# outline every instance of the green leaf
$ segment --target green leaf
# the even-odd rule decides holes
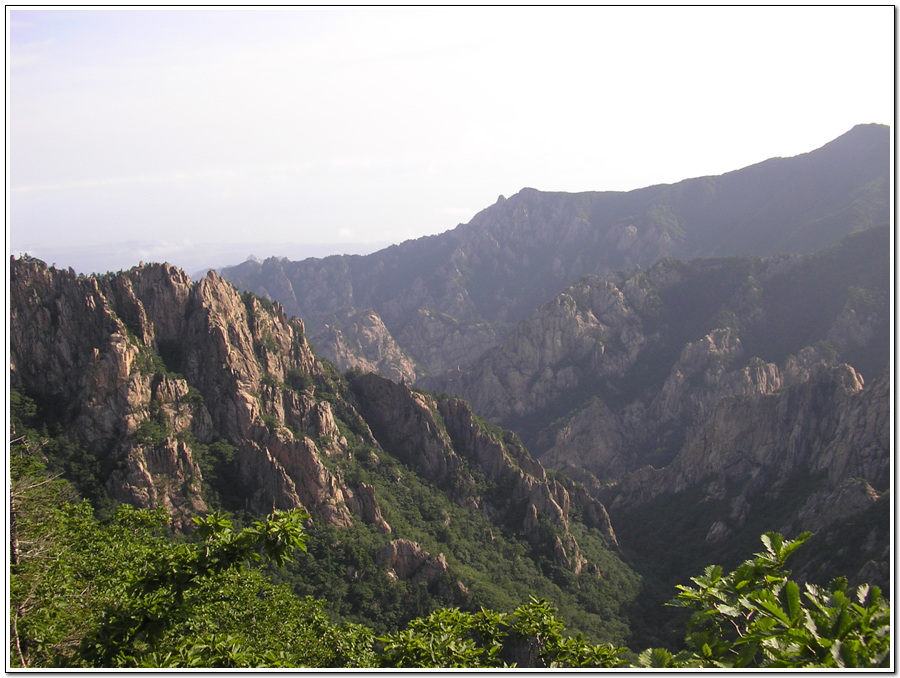
[[[866,600],[869,594],[870,588],[868,583],[860,585],[857,589],[857,598],[860,604],[866,604]]]
[[[792,623],[796,623],[802,614],[801,610],[800,593],[798,583],[791,581],[787,581],[782,591],[782,596],[786,603],[789,618]]]
[[[638,657],[638,665],[647,668],[670,668],[674,666],[675,656],[669,651],[663,648],[653,648],[643,651]]]
[[[846,632],[852,623],[847,608],[841,608],[832,625],[830,631],[830,638],[841,638]]]
[[[740,609],[734,606],[723,604],[715,604],[715,609],[719,612],[729,617],[739,617],[742,613]]]
[[[834,661],[836,665],[840,668],[844,668],[845,666],[843,658],[841,652],[842,644],[840,640],[836,640],[832,645],[830,649],[830,654]]]
[[[790,625],[790,619],[776,602],[772,599],[773,595],[770,591],[765,591],[753,599],[751,604],[754,604],[776,618],[781,621],[786,625]]]

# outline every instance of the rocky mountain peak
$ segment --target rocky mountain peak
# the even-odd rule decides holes
[[[203,475],[195,451],[217,442],[234,447],[234,470],[244,485],[246,506],[258,512],[303,506],[333,525],[351,522],[350,505],[378,521],[377,507],[351,500],[354,491],[328,470],[321,456],[342,450],[344,444],[327,403],[316,399],[316,382],[324,373],[306,341],[302,321],[288,318],[280,305],[242,294],[213,271],[195,284],[181,271],[165,264],[142,265],[122,273],[87,278],[47,267],[38,261],[12,258],[11,263],[11,385],[64,405],[72,427],[84,445],[103,451],[113,469],[105,482],[111,497],[142,506],[165,505],[184,528],[190,525],[190,517],[206,510],[201,494]]]

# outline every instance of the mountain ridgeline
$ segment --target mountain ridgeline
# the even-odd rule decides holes
[[[442,606],[512,610],[535,595],[557,604],[568,627],[598,641],[642,647],[681,642],[682,617],[661,605],[679,584],[711,563],[734,567],[766,531],[814,534],[795,562],[800,578],[823,585],[836,575],[890,589],[890,130],[863,124],[818,150],[792,158],[773,159],[735,172],[621,193],[546,193],[527,188],[444,234],[407,242],[367,256],[249,262],[194,280],[169,264],[150,264],[100,276],[82,276],[27,257],[10,258],[10,402],[13,426],[40,432],[42,460],[106,514],[118,503],[165,508],[178,531],[190,531],[193,517],[224,509],[244,525],[276,509],[305,508],[310,514],[308,552],[277,573],[297,593],[326,599],[332,616],[387,632]]]
[[[626,192],[549,193],[527,188],[477,214],[470,222],[445,233],[409,241],[366,256],[341,256],[293,261],[274,257],[220,269],[221,275],[239,287],[280,302],[288,313],[304,318],[317,351],[343,369],[356,366],[409,381],[469,363],[499,341],[521,320],[582,276],[641,266],[646,268],[665,255],[680,259],[736,255],[766,256],[783,252],[810,253],[836,243],[842,236],[888,222],[890,215],[890,128],[881,125],[860,125],[819,149],[793,158],[776,158],[720,176],[703,177]]]

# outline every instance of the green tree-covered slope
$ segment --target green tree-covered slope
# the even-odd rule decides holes
[[[652,647],[638,653],[612,644],[596,644],[566,630],[553,605],[533,597],[512,611],[439,609],[411,621],[404,629],[377,636],[367,626],[333,623],[313,597],[298,598],[287,586],[273,583],[253,562],[268,561],[278,569],[307,547],[303,511],[277,512],[239,531],[221,512],[197,519],[190,539],[173,538],[165,510],[136,510],[124,505],[108,520],[97,521],[88,502],[77,503],[67,483],[47,476],[32,431],[26,430],[11,441],[9,652],[10,668],[352,668],[623,667],[848,667],[889,667],[890,658],[890,609],[876,587],[862,586],[853,592],[839,579],[826,588],[807,586],[804,594],[784,569],[785,560],[807,537],[790,542],[771,532],[763,536],[764,550],[729,574],[714,565],[683,587],[671,604],[691,610],[684,651]]]

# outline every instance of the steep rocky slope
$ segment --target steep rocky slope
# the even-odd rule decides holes
[[[704,488],[703,502],[721,498],[729,487],[741,486],[742,492],[734,499],[731,523],[718,521],[711,523],[707,541],[720,541],[729,530],[742,527],[752,507],[747,496],[762,493],[771,501],[794,489],[793,479],[801,470],[812,477],[821,476],[822,488],[807,499],[795,519],[790,522],[790,532],[815,530],[841,513],[834,502],[823,515],[823,497],[862,480],[869,489],[882,492],[889,488],[889,393],[887,373],[864,389],[861,377],[847,364],[829,367],[819,363],[807,380],[775,392],[722,398],[698,430],[692,434],[675,459],[664,468],[642,467],[619,483],[613,511],[646,502],[662,494],[674,494],[699,485]]]
[[[587,563],[569,529],[571,495],[559,481],[549,478],[540,463],[534,461],[514,435],[500,431],[491,434],[475,416],[466,402],[455,398],[435,398],[373,374],[355,376],[351,382],[361,405],[361,410],[380,442],[427,480],[434,483],[459,505],[482,511],[523,532],[532,543],[537,544],[545,537],[540,523],[544,519],[554,526],[553,551],[560,564],[577,575]],[[581,493],[578,498],[583,505],[578,507],[586,526],[601,530],[612,544],[616,541],[605,509],[597,500]]]
[[[507,551],[537,589],[573,599],[581,577],[593,577],[590,587],[622,588],[600,580],[627,581],[630,593],[616,593],[618,611],[603,615],[573,606],[583,624],[625,638],[625,606],[636,593],[635,574],[621,557],[605,506],[569,481],[549,476],[510,433],[484,426],[463,401],[429,397],[382,377],[353,372],[351,382],[315,357],[306,339],[302,320],[288,317],[281,306],[239,291],[212,271],[197,283],[172,266],[153,264],[99,277],[81,277],[31,258],[10,259],[10,385],[17,393],[34,399],[43,418],[30,423],[34,428],[55,431],[98,465],[61,465],[77,484],[92,473],[111,501],[167,509],[177,529],[190,530],[192,517],[216,508],[237,512],[245,521],[275,509],[305,507],[313,517],[312,534],[327,547],[323,568],[339,557],[349,563],[341,581],[317,593],[329,596],[353,586],[371,596],[373,587],[384,587],[383,599],[400,610],[426,596],[452,604],[489,604],[495,594],[525,600],[524,590],[510,579],[496,594],[480,585],[500,563],[472,566],[473,553]],[[404,507],[413,495],[433,509],[417,519]],[[550,578],[561,577],[573,591],[564,591]]]
[[[457,394],[490,420],[519,432],[537,455],[551,454],[553,466],[584,448],[616,449],[628,458],[653,449],[676,451],[686,429],[704,420],[720,398],[743,393],[769,393],[808,377],[811,364],[850,361],[864,376],[875,377],[885,368],[889,354],[889,230],[882,226],[849,237],[834,247],[809,256],[785,255],[762,259],[736,258],[679,261],[667,259],[652,267],[580,280],[517,326],[506,339],[468,369],[453,370],[420,381],[425,388]],[[631,469],[599,454],[593,465],[586,458],[582,465],[609,478]],[[616,467],[604,470],[600,466],[611,463]]]
[[[668,528],[653,543],[672,543],[672,535],[695,531],[682,541],[706,557],[754,548],[752,540],[762,531],[829,531],[878,505],[876,521],[886,518],[886,504],[878,502],[888,488],[889,436],[887,367],[889,358],[889,230],[882,226],[847,237],[837,245],[812,255],[663,261],[648,269],[584,279],[535,312],[471,368],[421,380],[426,387],[466,398],[476,412],[519,433],[543,464],[578,479],[608,506],[620,541],[652,561],[659,555],[646,552],[645,521]],[[865,549],[879,568],[885,564],[885,528]],[[700,564],[690,559],[679,572],[683,578]]]
[[[420,370],[410,356],[400,347],[387,330],[377,313],[369,309],[354,313],[349,311],[341,316],[336,314],[330,318],[319,335],[319,341],[330,347],[333,360],[342,370],[355,369],[379,373],[396,381],[415,381],[420,374]]]
[[[621,482],[597,494],[612,501],[610,511],[628,547],[657,562],[675,580],[696,565],[698,551],[708,560],[734,562],[740,549],[750,547],[756,535],[765,530],[775,530],[792,537],[803,531],[815,532],[818,546],[797,557],[800,575],[823,581],[842,573],[853,583],[870,582],[890,591],[890,378],[887,371],[864,388],[860,374],[846,364],[831,367],[821,364],[813,368],[808,379],[772,393],[759,393],[723,398],[668,465],[660,469],[648,465],[623,478]],[[667,540],[668,552],[652,542],[654,537],[678,533],[679,540]],[[652,515],[655,521],[651,531],[635,532]]]
[[[256,512],[305,506],[329,523],[348,524],[354,492],[323,466],[322,455],[339,453],[343,446],[328,403],[316,400],[309,389],[284,389],[280,385],[295,379],[310,386],[323,372],[305,340],[302,321],[287,318],[281,308],[240,293],[213,272],[195,285],[183,272],[167,265],[145,265],[122,274],[88,278],[45,266],[34,260],[11,260],[10,365],[11,385],[59,403],[74,434],[92,449],[99,450],[113,468],[105,483],[113,498],[143,506],[167,505],[186,526],[191,515],[205,508],[199,492],[203,475],[191,450],[195,443],[206,444],[222,440],[235,447],[236,470],[245,488],[246,507]]]
[[[505,336],[513,325],[582,276],[638,266],[648,267],[664,255],[682,258],[730,255],[767,255],[783,252],[808,253],[834,243],[842,236],[889,220],[890,132],[884,125],[860,125],[820,149],[792,158],[776,158],[720,176],[698,178],[626,192],[551,193],[527,189],[480,212],[471,221],[441,235],[409,241],[366,256],[337,256],[296,262],[275,258],[222,269],[222,275],[240,287],[282,302],[287,312],[305,318],[318,351],[345,370],[366,355],[364,349],[351,358],[345,342],[321,331],[334,314],[356,313],[366,308],[379,317],[384,329],[378,343],[388,346],[395,342],[418,363],[421,373],[432,374],[470,362]]]

